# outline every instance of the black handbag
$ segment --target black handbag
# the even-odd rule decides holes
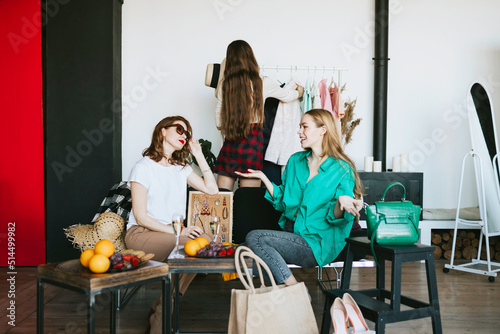
[[[409,245],[418,241],[420,237],[419,222],[421,207],[406,200],[406,190],[403,184],[397,182],[393,182],[386,187],[382,195],[381,200],[372,205],[370,205],[366,208],[367,230],[368,237],[371,241],[371,246],[373,255],[378,266],[378,264],[373,245],[375,241],[378,245]],[[401,201],[385,202],[385,196],[388,189],[396,185],[403,187],[403,195]]]

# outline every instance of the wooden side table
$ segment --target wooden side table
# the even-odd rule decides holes
[[[325,303],[321,334],[328,333],[331,322],[330,308],[336,297],[342,297],[345,292],[351,294],[360,308],[365,318],[375,322],[377,334],[384,334],[386,324],[403,321],[431,317],[433,334],[441,334],[442,330],[434,258],[434,247],[418,244],[399,246],[383,246],[375,244],[374,250],[379,261],[376,278],[376,288],[356,291],[349,290],[350,281],[354,253],[371,254],[370,240],[365,237],[347,238],[347,255],[340,289],[325,290]],[[421,301],[401,294],[401,284],[402,262],[425,261],[429,302]],[[391,284],[390,291],[385,288],[385,261],[392,261]],[[408,306],[410,309],[401,309],[402,305]],[[387,298],[389,303],[384,302]]]
[[[85,294],[88,298],[87,329],[87,333],[93,334],[95,330],[94,322],[95,318],[94,303],[95,305],[95,296],[110,291],[112,295],[110,309],[110,333],[116,333],[116,313],[118,298],[117,292],[121,289],[142,285],[156,281],[162,281],[162,303],[163,333],[167,334],[167,328],[171,327],[169,318],[165,315],[170,314],[171,303],[167,301],[167,291],[170,291],[170,286],[169,267],[167,264],[150,260],[145,266],[138,269],[114,273],[96,274],[92,273],[81,265],[78,259],[57,263],[52,263],[38,266],[37,285],[37,333],[43,333],[44,327],[44,283],[46,283]]]

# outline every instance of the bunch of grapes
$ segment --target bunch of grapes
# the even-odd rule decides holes
[[[207,245],[203,248],[197,251],[197,255],[201,257],[214,257],[218,255],[223,250],[223,246],[222,243],[216,243],[212,241]]]
[[[109,258],[111,263],[111,267],[112,267],[118,263],[122,261],[122,254],[117,252],[116,252]]]
[[[110,257],[111,267],[113,269],[130,269],[139,265],[140,261],[138,257],[134,255],[130,254],[127,254],[115,253]]]

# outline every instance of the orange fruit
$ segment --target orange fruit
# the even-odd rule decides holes
[[[88,267],[89,262],[91,258],[95,255],[94,249],[88,249],[84,251],[83,251],[80,256],[80,260],[81,264],[85,267]]]
[[[90,260],[88,266],[91,271],[95,273],[103,273],[107,271],[109,269],[110,265],[110,260],[105,255],[101,254],[95,254]]]
[[[110,241],[106,239],[103,239],[96,243],[94,250],[96,254],[100,254],[104,255],[109,258],[110,256],[114,254],[115,250],[114,244]]]
[[[209,242],[206,238],[202,237],[200,237],[193,239],[196,241],[200,244],[201,248],[200,249],[204,247],[209,244]]]
[[[201,249],[200,243],[196,240],[194,239],[187,241],[184,245],[184,249],[185,253],[189,256],[194,256],[198,253],[196,252]]]

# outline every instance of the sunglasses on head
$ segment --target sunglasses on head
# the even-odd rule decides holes
[[[183,128],[183,126],[179,124],[173,124],[168,126],[165,128],[176,127],[176,132],[180,135],[186,134],[185,135],[188,141],[191,137],[191,136],[190,132],[189,132]]]

